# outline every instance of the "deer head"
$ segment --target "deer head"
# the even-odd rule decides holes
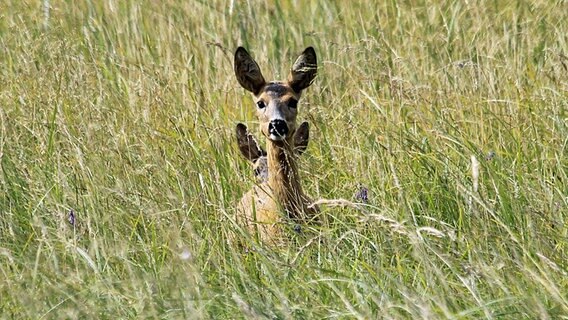
[[[311,85],[317,73],[317,60],[315,50],[311,47],[306,48],[293,64],[287,81],[276,81],[266,82],[258,65],[244,48],[240,47],[235,51],[234,64],[234,69],[237,79],[241,86],[252,93],[261,127],[261,131],[270,141],[277,142],[290,141],[296,129],[297,106],[303,90]]]

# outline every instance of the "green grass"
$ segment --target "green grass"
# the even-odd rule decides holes
[[[161,1],[50,1],[49,16],[40,1],[6,0],[0,13],[0,317],[9,319],[124,318],[177,319],[184,318],[363,319],[568,319],[568,33],[567,4],[563,1],[359,1],[233,1]],[[321,228],[322,240],[297,239],[281,250],[259,246],[247,255],[228,245],[227,236],[241,231],[232,222],[237,201],[254,182],[252,171],[236,149],[235,124],[243,121],[258,134],[251,97],[237,84],[232,68],[232,55],[238,44],[247,47],[268,78],[285,78],[294,58],[309,44],[316,48],[320,67],[317,79],[301,100],[299,120],[311,123],[311,142],[300,163],[303,188],[315,199],[352,199],[361,184],[370,190],[368,205],[324,208],[327,224]],[[474,190],[471,156],[479,160],[479,190]],[[70,211],[75,214],[75,227],[69,223]]]

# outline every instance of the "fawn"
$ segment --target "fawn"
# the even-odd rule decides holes
[[[256,180],[260,183],[267,182],[268,180],[268,172],[267,153],[260,145],[252,134],[248,132],[246,125],[239,123],[236,127],[236,136],[239,149],[242,155],[253,164],[253,169]],[[306,150],[309,142],[309,126],[308,122],[303,122],[295,132],[294,137],[293,151],[299,156]]]
[[[249,231],[253,232],[257,229],[260,240],[264,242],[277,242],[281,240],[282,227],[287,220],[305,223],[316,219],[318,212],[317,207],[309,207],[311,201],[304,193],[300,183],[294,150],[294,135],[297,129],[296,124],[298,102],[304,89],[310,86],[317,73],[317,60],[315,50],[311,47],[306,48],[293,64],[287,81],[276,81],[266,82],[257,63],[244,48],[240,47],[235,51],[234,62],[234,69],[237,80],[241,86],[252,93],[255,104],[261,131],[267,139],[267,148],[266,152],[268,171],[268,180],[255,186],[242,197],[237,209],[237,222],[246,226]]]

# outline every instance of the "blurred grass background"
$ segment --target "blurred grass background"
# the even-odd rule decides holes
[[[197,318],[488,319],[568,319],[567,237],[568,195],[568,2],[564,1],[266,1],[29,1],[3,0],[0,13],[0,308],[2,319],[112,318],[163,319]],[[320,67],[316,81],[305,93],[299,107],[299,119],[311,122],[311,144],[299,161],[303,186],[314,199],[350,199],[363,186],[369,190],[369,203],[323,209],[330,223],[320,230],[324,241],[292,241],[286,249],[274,250],[260,246],[247,255],[227,245],[227,234],[241,231],[231,222],[238,199],[254,182],[252,171],[235,146],[234,126],[241,121],[256,131],[253,102],[233,77],[232,55],[238,45],[246,46],[269,79],[284,79],[293,61],[306,46],[315,46]]]

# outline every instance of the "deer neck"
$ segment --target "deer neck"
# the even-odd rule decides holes
[[[297,217],[304,209],[304,198],[302,189],[299,180],[298,172],[293,151],[293,140],[291,139],[277,143],[268,139],[267,146],[268,180],[268,184],[272,192],[274,199],[292,218]]]

